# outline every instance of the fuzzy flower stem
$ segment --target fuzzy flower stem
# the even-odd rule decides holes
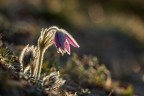
[[[41,49],[39,54],[38,58],[39,56],[38,61],[36,73],[36,80],[39,80],[40,78],[41,70],[43,61],[44,51],[42,50]]]
[[[36,67],[34,72],[34,76],[36,80],[39,80],[40,79],[41,71],[43,60],[44,54],[45,52],[48,48],[49,47],[53,44],[53,40],[55,32],[59,29],[56,27],[52,27],[48,29],[43,30],[45,29],[42,29],[40,39],[39,37],[38,44],[38,51],[39,49],[38,59],[36,63]]]

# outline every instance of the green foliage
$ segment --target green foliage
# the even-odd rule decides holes
[[[128,84],[124,84],[128,87],[120,86],[122,84],[112,80],[110,71],[108,70],[104,64],[99,64],[99,63],[96,57],[92,56],[90,56],[84,55],[81,59],[75,52],[69,59],[66,64],[61,70],[61,73],[67,74],[63,76],[69,80],[70,78],[72,80],[71,82],[67,82],[67,85],[72,86],[71,83],[73,81],[72,85],[76,85],[78,86],[74,88],[77,90],[78,94],[84,96],[82,95],[89,94],[94,94],[109,95],[105,92],[109,91],[107,92],[111,93],[111,89],[112,91],[113,89],[112,94],[115,94],[119,96],[132,96],[133,94],[133,88]],[[80,89],[77,87],[81,87]],[[68,78],[66,77],[69,77],[69,79]],[[84,89],[87,88],[89,89]]]
[[[99,65],[96,57],[93,57],[89,56],[89,57],[85,55],[83,58],[80,58],[76,55],[78,54],[73,54],[73,56],[68,60],[67,65],[61,70],[63,71],[69,74],[70,74],[71,77],[74,81],[75,79],[75,82],[79,83],[79,79],[81,81],[80,84],[83,85],[87,85],[85,84],[96,86],[102,86],[103,86],[103,88],[108,81],[111,85],[111,77],[110,73],[106,67],[104,66],[106,65]]]

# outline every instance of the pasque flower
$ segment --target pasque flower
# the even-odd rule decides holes
[[[42,29],[40,37],[39,36],[37,47],[31,46],[33,47],[29,47],[29,45],[28,45],[24,48],[20,57],[20,60],[21,64],[25,65],[25,63],[28,64],[35,63],[35,66],[30,66],[33,67],[31,73],[32,73],[31,76],[35,78],[37,80],[39,80],[41,76],[39,75],[41,75],[41,71],[43,62],[44,54],[49,47],[54,44],[56,46],[57,52],[62,54],[63,56],[65,52],[66,53],[70,54],[70,45],[72,45],[72,46],[77,48],[80,47],[76,41],[66,30],[58,28],[59,27],[53,26],[52,27],[44,29]]]
[[[25,79],[29,80],[32,85],[34,85],[39,86],[37,87],[43,90],[44,88],[46,92],[52,93],[52,92],[56,93],[56,90],[60,87],[65,83],[65,79],[64,81],[60,76],[59,72],[54,72],[47,76],[43,75],[41,77],[41,72],[43,63],[44,55],[46,51],[50,46],[55,45],[56,48],[58,53],[61,53],[63,56],[65,52],[66,53],[70,54],[70,45],[77,48],[80,47],[76,41],[66,30],[58,28],[59,27],[53,26],[49,28],[42,29],[41,34],[38,40],[37,46],[31,45],[33,46],[29,46],[29,44],[22,50],[19,61],[20,61],[21,66],[22,74],[20,74],[20,78],[22,75]]]
[[[67,31],[63,29],[60,29],[56,28],[58,29],[55,34],[54,41],[54,43],[57,49],[57,52],[62,54],[62,56],[65,52],[66,53],[70,54],[70,45],[72,45],[74,47],[79,48],[80,47],[76,41]]]
[[[36,53],[37,47],[33,46],[34,45],[30,46],[29,47],[29,43],[22,51],[19,59],[20,63],[23,68],[25,68],[31,64],[32,64],[36,57]],[[23,69],[23,71],[24,71],[24,70]]]

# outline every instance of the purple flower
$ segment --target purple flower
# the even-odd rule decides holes
[[[54,43],[57,49],[58,54],[59,53],[62,53],[62,55],[65,53],[70,54],[70,45],[72,45],[74,47],[79,48],[80,47],[74,38],[66,31],[62,29],[60,29],[56,31],[54,39]]]

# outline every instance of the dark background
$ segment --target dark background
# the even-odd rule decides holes
[[[92,55],[97,56],[100,62],[106,64],[107,68],[111,71],[112,76],[114,80],[120,80],[123,82],[133,83],[134,87],[134,91],[140,95],[144,95],[144,45],[144,1],[142,0],[83,0],[0,0],[0,31],[3,36],[3,40],[10,44],[17,47],[24,46],[29,43],[30,44],[36,44],[38,37],[42,28],[53,26],[57,26],[65,29],[74,36],[77,41],[81,47],[78,49],[72,49],[72,51],[77,52],[80,56],[84,54]]]

